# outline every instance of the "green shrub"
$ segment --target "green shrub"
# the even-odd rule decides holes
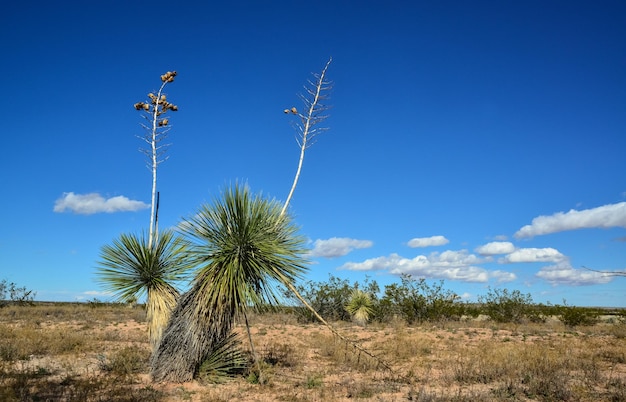
[[[596,310],[582,307],[568,306],[564,302],[564,305],[558,307],[558,316],[559,320],[569,327],[582,326],[589,326],[597,323],[599,314]]]
[[[479,296],[479,301],[482,305],[482,311],[494,321],[500,323],[510,322],[515,323],[520,323],[530,317],[537,317],[534,309],[531,294],[523,294],[518,290],[510,291],[506,289],[495,289],[489,288],[486,296]]]
[[[374,310],[375,306],[378,302],[377,295],[379,288],[375,281],[369,282],[367,278],[363,286],[356,282],[352,284],[347,280],[343,280],[330,274],[328,282],[317,282],[309,281],[302,285],[298,286],[297,290],[310,305],[324,318],[331,321],[350,321],[352,317],[350,312],[345,308],[350,303],[354,290],[359,290],[368,295],[371,303],[371,309]],[[284,291],[285,297],[295,303],[299,307],[295,309],[301,322],[313,322],[317,321],[316,317],[306,308],[302,308],[301,304],[290,291]]]
[[[385,287],[384,294],[379,303],[375,316],[379,321],[388,321],[395,317],[401,317],[409,323],[428,321],[437,321],[451,319],[459,319],[464,312],[464,308],[458,301],[458,297],[455,293],[443,289],[443,281],[430,285],[422,278],[417,280],[408,275],[402,275],[400,284],[392,284]]]

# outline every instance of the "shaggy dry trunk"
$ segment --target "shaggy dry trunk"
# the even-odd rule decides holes
[[[226,338],[231,331],[235,319],[236,311],[234,306],[227,306],[216,297],[206,306],[206,295],[201,280],[195,282],[194,286],[182,296],[176,308],[172,313],[167,327],[163,333],[160,344],[153,354],[151,360],[151,375],[154,382],[175,382],[179,383],[191,381],[202,363],[219,342]]]
[[[167,284],[161,286],[149,288],[147,294],[147,299],[146,308],[147,312],[148,332],[151,348],[154,352],[160,341],[163,331],[169,320],[170,314],[177,304],[179,293],[174,287]]]

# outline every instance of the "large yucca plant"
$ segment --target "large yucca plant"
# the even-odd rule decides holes
[[[163,330],[169,319],[170,312],[174,309],[178,300],[179,292],[173,285],[178,281],[184,280],[191,266],[186,249],[185,243],[170,230],[163,232],[150,248],[148,244],[149,240],[146,235],[123,234],[110,245],[103,246],[101,250],[101,259],[97,268],[97,281],[101,283],[105,291],[110,292],[116,300],[126,302],[146,296],[146,304],[148,327],[150,341],[153,348],[158,344]]]
[[[203,205],[196,214],[180,223],[180,230],[189,243],[188,253],[191,259],[199,265],[190,290],[182,296],[181,300],[174,311],[158,348],[153,355],[151,363],[153,380],[182,382],[191,380],[201,364],[229,335],[236,318],[244,315],[248,309],[256,306],[275,303],[279,298],[278,284],[291,285],[305,272],[304,247],[305,239],[298,234],[298,229],[287,214],[281,212],[281,204],[258,195],[252,195],[248,187],[236,184],[224,190],[221,198],[208,205]]]

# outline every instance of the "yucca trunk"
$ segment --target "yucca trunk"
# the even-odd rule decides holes
[[[162,336],[162,334],[169,320],[172,311],[176,306],[179,293],[175,288],[165,283],[161,288],[148,288],[146,305],[148,328],[148,334],[152,351],[156,350]]]
[[[230,333],[234,323],[236,312],[235,306],[231,306],[223,300],[215,298],[207,305],[202,293],[204,285],[201,281],[196,281],[193,287],[181,297],[178,304],[171,315],[169,323],[164,331],[158,348],[154,350],[151,361],[151,375],[154,382],[186,382],[191,381],[201,364],[220,342],[224,340]]]

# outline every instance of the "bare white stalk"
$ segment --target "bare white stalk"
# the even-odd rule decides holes
[[[288,207],[298,182],[302,168],[306,149],[312,144],[312,138],[324,129],[313,129],[315,125],[325,119],[328,116],[321,114],[328,108],[320,102],[325,98],[323,91],[331,89],[331,84],[325,80],[327,70],[333,58],[329,59],[321,73],[315,76],[316,80],[314,83],[309,81],[312,87],[305,87],[307,92],[311,98],[304,96],[301,97],[307,110],[306,114],[299,114],[295,108],[285,110],[286,113],[291,113],[298,114],[302,123],[298,125],[299,137],[297,140],[300,146],[300,154],[298,166],[291,189],[280,214],[284,215]]]
[[[328,108],[319,102],[325,98],[321,92],[330,89],[330,83],[325,81],[326,71],[332,60],[332,57],[326,64],[320,75],[315,74],[316,82],[309,81],[310,87],[305,87],[306,91],[310,97],[300,96],[307,110],[306,114],[300,114],[295,107],[289,109],[285,109],[285,114],[291,114],[298,115],[301,121],[297,127],[298,133],[296,140],[300,147],[300,156],[297,171],[293,183],[286,201],[283,206],[280,216],[284,216],[294,192],[298,182],[302,167],[306,148],[311,145],[311,139],[322,129],[313,129],[313,127],[328,116],[320,114]],[[323,320],[315,310],[309,305],[306,302],[287,278],[282,277],[281,280],[296,296],[300,300],[325,324],[336,334],[336,330]],[[254,360],[257,362],[258,357],[256,354],[247,319],[247,316],[245,322],[249,341]],[[343,338],[339,333],[337,335]]]
[[[148,115],[143,117],[150,121],[150,126],[142,125],[148,133],[143,139],[149,144],[149,149],[142,151],[148,156],[149,160],[148,166],[152,174],[151,209],[149,233],[148,246],[151,249],[153,245],[158,239],[158,235],[157,216],[158,212],[157,187],[157,168],[160,163],[168,158],[159,159],[165,152],[168,144],[160,145],[160,142],[165,138],[169,129],[168,119],[161,116],[170,110],[177,111],[177,106],[167,102],[163,91],[167,83],[173,82],[177,72],[168,72],[161,76],[162,83],[155,97],[153,93],[148,94],[150,102],[140,102],[134,105],[136,110],[143,110]]]
[[[157,174],[157,167],[159,163],[158,159],[157,150],[158,120],[159,113],[158,102],[157,103],[152,110],[151,142],[151,160],[152,180],[151,203],[151,209],[149,233],[148,249],[151,249],[153,241],[156,241],[155,226],[156,196]],[[165,80],[157,93],[157,99],[158,101],[161,97],[162,92],[167,82]]]
[[[295,108],[285,110],[285,113],[298,114],[302,123],[298,126],[299,136],[297,140],[300,147],[300,156],[297,170],[293,183],[286,201],[281,211],[281,217],[285,214],[290,202],[298,182],[302,167],[306,149],[313,143],[312,141],[317,134],[325,129],[321,128],[314,128],[315,125],[328,117],[322,113],[329,108],[320,102],[326,98],[323,93],[331,88],[332,84],[325,79],[327,69],[332,61],[332,57],[326,64],[320,75],[315,74],[316,82],[309,81],[310,87],[306,87],[306,91],[311,98],[305,96],[301,96],[307,110],[305,115],[299,114]],[[391,371],[391,367],[382,359],[366,349],[357,342],[342,335],[315,310],[298,291],[296,287],[285,277],[281,275],[280,280],[312,314],[336,336],[357,350],[372,358],[385,368]],[[251,337],[250,342],[253,351],[254,349]]]

